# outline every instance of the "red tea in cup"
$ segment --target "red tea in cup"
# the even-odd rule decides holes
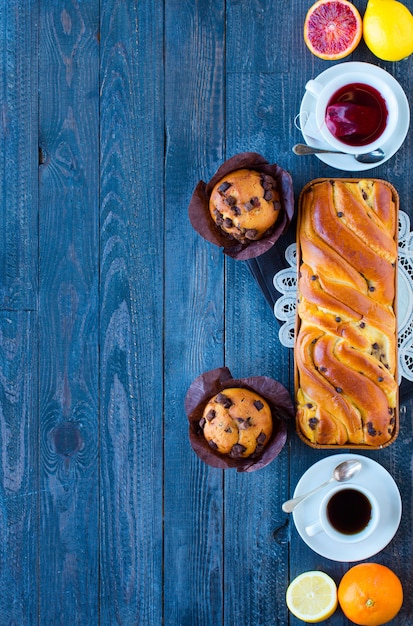
[[[339,88],[332,96],[327,104],[325,121],[330,133],[338,140],[350,146],[361,146],[369,144],[377,140],[386,128],[388,113],[386,103],[380,92],[370,85],[359,83],[352,83]]]

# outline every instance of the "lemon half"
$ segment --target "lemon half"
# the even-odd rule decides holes
[[[309,571],[301,574],[294,579],[288,587],[286,594],[286,602],[288,608],[294,616],[308,623],[316,623],[324,620],[330,617],[335,611],[338,605],[336,584],[332,578],[322,571]]]

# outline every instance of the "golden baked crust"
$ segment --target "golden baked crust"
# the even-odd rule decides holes
[[[280,211],[280,200],[275,181],[271,176],[252,170],[242,169],[230,173],[215,185],[210,196],[209,209],[213,219],[219,228],[232,237],[242,242],[260,239],[272,229],[276,222]]]
[[[397,209],[390,187],[381,181],[365,180],[355,181],[325,180],[310,185],[302,194],[297,239],[300,264],[298,272],[297,336],[295,345],[297,424],[303,436],[313,444],[330,445],[359,444],[378,447],[388,443],[394,435],[397,412],[396,356],[397,352],[396,320],[394,307],[397,264]]]
[[[204,410],[202,419],[200,423],[210,447],[218,452],[229,455],[234,458],[244,458],[260,453],[271,437],[273,425],[270,407],[263,397],[248,389],[242,388],[228,388],[211,398]]]

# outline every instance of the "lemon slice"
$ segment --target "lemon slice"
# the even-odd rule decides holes
[[[332,578],[322,571],[309,571],[301,574],[294,579],[290,584],[286,593],[286,601],[288,608],[294,616],[308,623],[316,623],[324,620],[330,617],[335,611],[338,605],[336,584]]]

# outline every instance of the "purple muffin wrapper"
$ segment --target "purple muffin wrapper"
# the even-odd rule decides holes
[[[237,260],[247,260],[261,255],[270,249],[287,229],[294,214],[294,199],[292,179],[289,173],[276,164],[269,164],[260,154],[253,152],[244,152],[236,155],[224,162],[213,176],[208,183],[199,181],[193,193],[188,209],[189,218],[194,229],[205,239],[211,243],[223,248],[224,253]],[[275,179],[279,193],[281,209],[275,227],[270,233],[259,240],[243,243],[229,237],[216,225],[210,214],[209,207],[209,199],[215,184],[230,173],[240,169],[249,169],[270,175]]]
[[[240,472],[250,472],[258,470],[266,466],[280,453],[287,439],[287,421],[294,418],[294,410],[290,396],[286,388],[276,380],[263,376],[250,377],[238,379],[233,379],[230,371],[226,366],[202,374],[193,381],[187,392],[184,404],[189,423],[189,437],[192,448],[201,460],[213,467],[221,469],[235,468]],[[273,420],[273,432],[269,441],[259,456],[253,458],[235,459],[212,450],[204,436],[202,429],[199,425],[205,406],[212,397],[221,391],[233,387],[240,387],[249,389],[256,392],[267,401],[271,409]]]

